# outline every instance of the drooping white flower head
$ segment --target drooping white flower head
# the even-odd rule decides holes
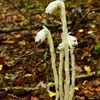
[[[43,42],[46,38],[46,29],[45,28],[41,30],[37,33],[37,34],[35,38],[35,42]]]
[[[58,47],[59,50],[65,49],[63,48],[67,45],[70,47],[70,48],[77,45],[78,44],[77,39],[75,36],[72,36],[68,34],[68,44],[67,41],[66,41],[65,45],[64,43],[60,43]]]
[[[75,36],[68,35],[68,46],[72,47],[77,45],[78,44],[77,39]]]
[[[55,12],[60,5],[61,7],[61,0],[58,0],[51,2],[47,7],[45,11],[47,14],[51,14]]]

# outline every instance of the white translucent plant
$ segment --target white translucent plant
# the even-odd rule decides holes
[[[54,76],[54,80],[56,91],[56,100],[58,100],[59,96],[58,87],[58,77],[56,68],[55,63],[56,56],[54,50],[54,46],[51,34],[49,30],[44,26],[43,25],[43,29],[38,32],[36,37],[35,38],[35,42],[43,42],[47,37],[49,44],[51,56],[52,67]]]
[[[47,7],[45,12],[48,14],[51,14],[59,7],[61,11],[60,16],[62,23],[62,32],[63,30],[62,35],[62,44],[64,45],[62,45],[64,48],[63,52],[65,53],[65,72],[66,76],[65,83],[65,88],[64,86],[65,90],[64,99],[67,100],[69,99],[69,85],[70,81],[69,72],[69,48],[67,44],[66,46],[66,42],[68,45],[68,32],[66,20],[65,10],[65,6],[63,1],[61,0],[57,0],[55,1],[50,3]],[[60,88],[59,88],[60,94],[60,98],[62,98],[63,100],[62,93],[61,91],[63,90]],[[62,76],[62,73],[59,73],[59,80],[60,80],[61,77],[60,76]],[[61,65],[61,61],[63,64],[63,60],[61,60],[60,65],[59,67],[64,67],[62,66]],[[60,84],[61,86],[62,81],[63,80],[59,81],[59,86]],[[62,70],[63,69],[59,68],[60,70],[59,72],[63,71]],[[60,55],[62,55],[61,53]]]
[[[78,44],[77,39],[75,36],[68,35],[68,41],[66,41],[66,45],[65,46],[63,42],[59,44],[58,49],[60,50],[64,49],[65,48],[63,47],[68,45],[70,48],[77,45]],[[68,42],[68,43],[67,44],[67,42]]]
[[[35,38],[35,42],[43,42],[46,38],[46,29],[45,28],[41,30],[37,33],[37,34]]]
[[[42,42],[47,38],[49,43],[51,55],[52,67],[54,75],[54,80],[56,91],[56,96],[55,100],[59,100],[57,99],[64,100],[72,100],[74,92],[75,78],[75,61],[73,52],[74,50],[74,46],[78,44],[77,42],[77,38],[73,36],[70,35],[70,33],[68,33],[67,23],[66,20],[66,16],[65,5],[63,1],[64,0],[57,0],[52,2],[47,6],[47,7],[45,11],[47,14],[51,14],[55,13],[58,8],[60,8],[60,16],[62,24],[62,35],[61,33],[62,42],[59,44],[58,49],[60,50],[59,59],[60,59],[59,66],[59,72],[58,70],[59,76],[59,81],[58,78],[57,71],[55,65],[55,61],[56,55],[55,55],[53,42],[50,31],[44,26],[42,30],[38,32],[36,38],[35,37],[35,42]],[[70,85],[70,81],[69,66],[69,65],[69,53],[70,51],[71,58],[72,74],[71,81],[72,79],[71,83],[71,87]],[[63,68],[65,71],[65,80],[63,80],[62,73]],[[59,84],[59,92],[58,89],[58,82]],[[63,87],[63,83],[64,81],[64,85]],[[63,67],[64,65],[64,69]],[[59,97],[60,95],[60,99]]]

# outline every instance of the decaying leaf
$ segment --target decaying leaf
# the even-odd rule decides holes
[[[85,81],[81,84],[85,85],[88,81],[87,80],[83,80]]]
[[[79,29],[78,32],[81,33],[85,30],[82,29]]]
[[[56,93],[54,92],[49,91],[49,96],[52,97],[56,95]]]
[[[90,66],[84,66],[85,71],[88,73],[92,72],[91,71]]]
[[[77,90],[78,92],[79,89],[77,85],[75,88],[74,86],[74,90]]]
[[[31,77],[33,75],[31,74],[25,74],[24,77]]]
[[[3,66],[4,65],[0,64],[0,72],[2,70]]]
[[[31,100],[40,100],[36,97],[31,97]]]
[[[13,59],[15,60],[7,61],[4,60],[4,64],[8,66],[9,67],[11,67],[15,65],[19,60],[15,59],[17,60]]]

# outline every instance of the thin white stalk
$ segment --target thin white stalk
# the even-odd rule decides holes
[[[64,87],[65,85],[65,93],[64,100],[69,100],[69,85],[70,81],[69,70],[69,49],[68,46],[65,50],[65,76],[66,74],[65,83]]]
[[[59,90],[60,100],[63,100],[64,96],[63,87],[63,81],[62,72],[63,66],[64,54],[64,50],[60,50],[60,54],[59,59],[60,59],[59,68]]]
[[[65,82],[65,86],[64,84],[65,88],[65,93],[64,100],[69,100],[69,85],[70,81],[69,70],[69,49],[68,45],[66,45],[68,42],[68,32],[66,18],[66,12],[65,14],[66,10],[65,12],[65,6],[63,1],[61,0],[62,4],[61,5],[61,14],[62,28],[63,32],[62,33],[62,41],[64,45],[65,59],[65,76],[66,74]]]
[[[69,100],[72,100],[74,93],[75,80],[75,58],[73,53],[74,49],[74,47],[71,47],[70,50],[71,60],[72,72],[71,83],[70,92],[70,96]]]
[[[58,77],[56,68],[55,63],[56,56],[54,51],[54,47],[52,37],[50,32],[45,26],[47,33],[47,38],[49,43],[51,56],[52,66],[54,77],[55,86],[56,90],[56,99],[54,100],[58,100],[59,96],[58,85]]]

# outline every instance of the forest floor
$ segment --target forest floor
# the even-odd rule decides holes
[[[41,3],[37,1],[36,3],[33,2],[34,0],[29,3],[13,2],[13,0],[11,0],[13,4],[7,0],[8,1],[0,2],[0,100],[54,100],[55,97],[50,97],[50,95],[45,88],[43,88],[42,84],[39,87],[39,83],[44,83],[44,84],[48,85],[51,82],[53,82],[53,74],[51,66],[51,58],[48,43],[46,39],[42,44],[36,43],[35,42],[35,37],[38,31],[41,30],[43,25],[47,26],[51,32],[54,41],[55,51],[57,55],[56,58],[56,66],[58,69],[59,61],[59,52],[57,49],[58,44],[61,42],[61,26],[59,14],[59,10],[53,15],[46,15],[45,12],[45,8]],[[100,100],[100,41],[100,2],[99,0],[95,0],[95,2],[76,3],[70,2],[65,2],[66,6],[66,14],[68,22],[68,27],[69,31],[71,31],[73,36],[76,36],[78,40],[78,44],[75,48],[75,53],[74,51],[75,57],[76,79],[74,98],[73,100]],[[52,87],[50,91],[54,91],[54,87]],[[70,71],[71,73],[71,69],[70,67]],[[62,75],[65,76],[65,74]],[[26,19],[28,18],[29,20]]]

